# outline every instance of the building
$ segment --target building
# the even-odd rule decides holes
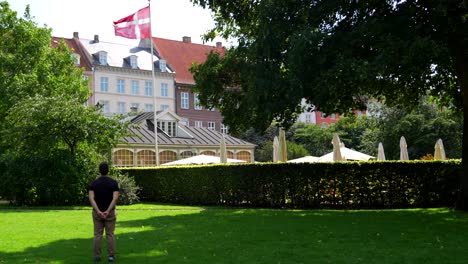
[[[228,158],[243,160],[247,162],[254,162],[254,151],[255,145],[237,138],[207,128],[188,126],[181,123],[182,118],[170,111],[166,110],[158,112],[156,117],[158,130],[157,131],[159,162],[161,164],[202,154],[214,156],[219,156],[220,152],[221,136],[225,138],[227,153]],[[156,154],[154,123],[154,112],[146,112],[130,118],[130,122],[134,125],[130,130],[130,136],[124,138],[122,143],[118,145],[113,151],[113,163],[118,166],[154,166],[156,163],[155,152]]]
[[[156,49],[156,55],[166,60],[169,65],[176,73],[175,79],[176,99],[176,114],[182,118],[182,122],[189,126],[198,127],[204,127],[221,132],[225,134],[228,132],[228,128],[222,123],[223,119],[219,111],[215,109],[206,109],[199,105],[198,94],[191,92],[190,88],[195,86],[195,82],[193,76],[189,70],[193,62],[200,64],[204,62],[210,52],[217,52],[224,55],[224,49],[219,41],[216,47],[192,43],[190,37],[183,37],[182,41],[171,40],[153,37],[153,41]]]
[[[102,110],[106,115],[121,114],[125,114],[131,112],[154,111],[154,100],[156,103],[156,110],[175,110],[175,98],[174,79],[175,73],[167,66],[165,61],[156,56],[151,56],[151,49],[147,41],[135,42],[135,46],[131,46],[122,44],[100,41],[98,35],[95,35],[94,39],[80,39],[77,32],[73,37],[77,39],[86,52],[85,59],[89,61],[91,68],[90,86],[92,91],[92,95],[90,99],[90,104],[102,106]],[[152,75],[152,64],[154,64],[154,79]]]
[[[329,114],[315,110],[315,106],[307,105],[305,99],[303,99],[301,103],[301,105],[305,108],[304,112],[299,115],[296,122],[306,123],[311,124],[316,124],[320,125],[325,128],[325,127],[338,121],[341,116],[340,114]],[[354,112],[357,117],[361,116],[366,114],[366,111],[355,110]]]

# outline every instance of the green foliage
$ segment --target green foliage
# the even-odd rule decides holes
[[[136,185],[135,180],[134,178],[130,177],[126,174],[121,173],[121,171],[116,169],[112,169],[111,175],[118,183],[120,191],[119,192],[119,196],[118,203],[116,204],[123,205],[130,205],[135,203],[139,201],[138,192],[139,192],[141,188]]]
[[[56,150],[46,156],[38,155],[9,156],[0,161],[4,168],[1,173],[0,189],[0,193],[3,198],[17,205],[73,205],[86,203],[88,194],[87,189],[93,177],[96,166],[93,161],[87,158],[85,153],[79,153],[80,157],[72,156],[68,151],[60,150]]]
[[[265,142],[261,148],[257,148],[255,153],[256,161],[263,162],[272,161],[273,159],[273,142],[270,140]],[[287,141],[287,154],[288,160],[294,159],[306,156],[310,155],[309,154],[309,153],[304,146],[290,141]]]
[[[350,109],[363,109],[368,97],[383,99],[389,104],[403,104],[411,108],[416,104],[420,95],[429,92],[449,106],[461,107],[460,91],[467,88],[465,84],[467,48],[467,7],[463,0],[449,1],[388,1],[358,2],[340,1],[244,1],[240,4],[236,1],[215,1],[196,0],[192,2],[214,10],[216,23],[215,30],[225,37],[229,36],[238,39],[238,46],[231,48],[223,58],[209,57],[206,63],[192,68],[200,95],[205,101],[218,106],[229,125],[245,126],[249,124],[263,131],[273,119],[280,121],[284,127],[289,127],[300,102],[304,98],[322,112],[350,114]]]
[[[133,177],[141,189],[141,200],[187,204],[275,207],[322,208],[389,208],[453,206],[458,188],[457,181],[461,167],[459,161],[442,161],[384,162],[306,163],[299,164],[291,163],[264,163],[244,165],[227,165],[174,167],[146,169],[121,169]]]
[[[100,161],[109,159],[110,150],[125,130],[127,125],[115,119],[109,119],[99,115],[94,107],[85,107],[90,91],[82,75],[83,70],[75,66],[71,51],[63,41],[51,47],[51,29],[41,28],[32,20],[27,7],[24,18],[18,18],[16,12],[12,11],[6,1],[0,1],[0,95],[0,164],[5,167],[0,172],[0,196],[18,204],[74,204],[86,201],[87,188]]]

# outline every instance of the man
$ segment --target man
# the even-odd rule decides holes
[[[115,207],[119,196],[119,188],[117,182],[108,176],[109,168],[107,162],[102,162],[99,167],[100,176],[92,182],[89,188],[89,198],[92,208],[93,206],[92,214],[94,226],[94,259],[97,263],[101,258],[101,244],[104,228],[106,232],[106,236],[108,256],[108,262],[114,262],[115,258],[115,241],[114,234],[116,219]]]

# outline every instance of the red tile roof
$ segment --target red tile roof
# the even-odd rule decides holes
[[[205,45],[165,39],[153,37],[153,42],[156,48],[156,51],[159,56],[166,60],[168,64],[176,73],[175,81],[179,84],[183,84],[194,85],[195,83],[192,75],[189,70],[193,62],[202,63],[206,60],[208,54],[213,51],[223,54],[225,52],[224,48]]]

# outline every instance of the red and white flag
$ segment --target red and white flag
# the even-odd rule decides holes
[[[151,37],[150,10],[149,6],[141,9],[135,13],[114,22],[115,36],[121,36],[126,38],[135,39],[143,39]],[[123,24],[124,23],[126,24],[119,26],[119,24]]]

